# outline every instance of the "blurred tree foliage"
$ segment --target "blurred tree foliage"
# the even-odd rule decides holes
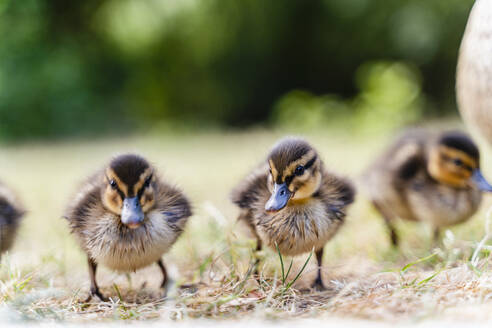
[[[289,108],[282,115],[279,111],[290,101],[298,111],[319,111],[318,115],[342,118],[350,115],[365,122],[373,111],[396,112],[413,111],[412,118],[423,113],[434,115],[454,111],[454,76],[458,47],[473,0],[292,0],[276,1],[254,0],[231,1],[217,0],[0,0],[0,138],[53,137],[123,131],[145,128],[156,122],[182,122],[194,126],[220,125],[243,126],[269,120],[289,121]]]
[[[360,67],[356,73],[356,83],[359,89],[359,94],[351,99],[341,99],[335,95],[325,95],[317,96],[305,91],[295,90],[287,94],[278,101],[274,108],[273,115],[274,122],[290,129],[298,129],[305,130],[322,127],[337,128],[343,127],[346,131],[372,132],[396,128],[416,121],[420,118],[425,107],[425,98],[422,93],[420,77],[415,69],[406,64],[389,62],[368,62]]]

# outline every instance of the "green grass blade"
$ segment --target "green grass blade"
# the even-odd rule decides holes
[[[289,266],[289,267],[285,276],[286,276],[286,280],[287,279],[291,270],[293,264],[293,260],[292,258]]]
[[[123,299],[121,295],[120,291],[116,283],[113,283],[113,287],[115,290],[120,300],[124,300]]]
[[[277,243],[275,242],[276,249],[279,256],[281,265],[282,278],[282,282],[285,286],[285,281],[286,279],[284,271],[284,264],[283,259],[281,254]]]
[[[305,262],[303,266],[294,279],[287,285],[285,289],[289,289],[297,280],[305,269],[313,254],[313,252],[312,250],[309,256]]]
[[[426,278],[419,282],[418,282],[417,286],[421,286],[424,285],[434,278],[444,270],[442,269],[439,270],[430,276]]]
[[[419,263],[425,262],[431,259],[437,255],[437,253],[434,253],[430,255],[423,258],[421,258],[413,262],[409,263],[402,268],[401,271],[402,273],[406,272],[409,268]]]
[[[213,253],[208,256],[202,262],[199,267],[199,276],[202,277],[210,263],[212,263],[213,257]]]

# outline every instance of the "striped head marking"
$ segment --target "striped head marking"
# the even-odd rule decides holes
[[[155,178],[153,174],[153,170],[147,161],[138,155],[128,154],[115,157],[106,169],[104,179],[105,186],[102,197],[104,206],[112,212],[120,216],[121,222],[131,228],[137,228],[143,223],[146,213],[153,207],[155,200]]]
[[[321,183],[321,162],[315,150],[305,140],[294,138],[287,138],[282,140],[274,146],[268,157],[268,161],[270,168],[269,183],[272,193],[271,197],[265,206],[265,209],[270,212],[278,211],[284,208],[290,200],[298,200],[308,198],[318,190]]]
[[[473,184],[484,191],[492,191],[492,188],[481,174],[479,166],[480,157],[478,148],[472,140],[466,134],[459,132],[447,132],[442,134],[438,141],[431,149],[429,153],[428,168],[429,173],[433,178],[442,183],[457,188],[465,188]]]

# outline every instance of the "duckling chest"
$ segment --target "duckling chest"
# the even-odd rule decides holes
[[[325,204],[317,200],[312,200],[303,204],[295,204],[289,205],[281,211],[272,215],[263,212],[256,217],[257,230],[263,242],[273,249],[278,245],[280,252],[285,255],[296,255],[309,252],[314,248],[316,250],[322,248],[328,240],[332,238],[342,224],[344,219],[329,212]]]
[[[412,213],[415,218],[420,221],[427,221],[436,227],[447,226],[463,222],[470,218],[477,210],[481,201],[481,192],[476,189],[455,189],[444,185],[433,183],[426,184],[421,181],[415,181],[408,190],[407,195],[407,200]]]
[[[89,230],[86,239],[85,247],[90,256],[98,262],[116,271],[133,271],[151,264],[159,260],[164,253],[169,250],[172,245],[180,234],[182,230],[176,230],[173,226],[168,224],[164,214],[157,213],[150,213],[146,219],[145,224],[136,229],[129,229],[121,225],[115,224],[115,218],[110,216],[102,218],[97,224]]]

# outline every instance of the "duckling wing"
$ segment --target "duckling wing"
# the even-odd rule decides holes
[[[187,220],[192,214],[190,203],[181,190],[174,186],[161,182],[160,181],[156,199],[156,209],[163,214],[168,224],[176,230],[182,230]]]
[[[9,189],[1,184],[0,185],[0,253],[9,249],[12,245],[15,239],[16,233],[18,229],[21,219],[25,212],[20,204],[20,203],[14,193]]]
[[[356,192],[354,187],[348,179],[343,178],[326,171],[323,174],[323,181],[318,193],[316,196],[322,199],[326,207],[326,211],[334,218],[342,221],[346,214],[345,211],[346,207],[354,202]]]
[[[11,190],[1,183],[0,184],[0,224],[4,223],[5,224],[17,224],[18,220],[26,213],[18,198],[16,194]]]
[[[72,233],[81,233],[92,216],[94,216],[94,210],[103,213],[104,211],[100,197],[100,187],[95,182],[95,177],[92,177],[83,184],[67,208],[63,216],[64,218],[68,220]]]
[[[270,196],[270,192],[268,189],[268,165],[264,164],[257,168],[240,183],[231,193],[231,201],[243,209],[251,209],[258,206],[258,202],[262,203],[260,207],[264,205]]]
[[[18,220],[19,219],[23,216],[24,212],[22,209],[15,207],[17,206],[11,203],[6,199],[0,196],[0,226],[7,225],[16,225]]]

